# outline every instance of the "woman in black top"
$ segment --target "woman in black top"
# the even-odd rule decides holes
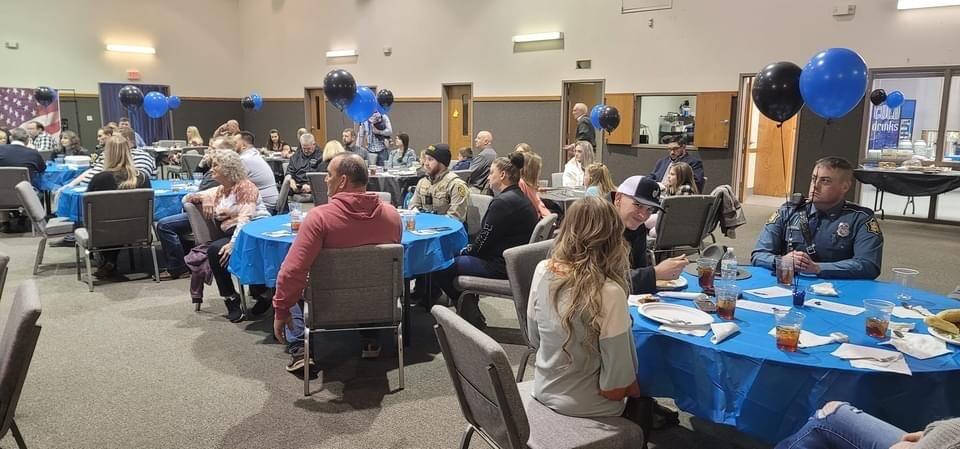
[[[60,146],[54,150],[54,157],[63,155],[64,156],[89,156],[90,152],[81,145],[78,135],[72,131],[62,131],[60,138]]]
[[[134,167],[132,154],[126,139],[118,135],[113,135],[107,141],[104,148],[104,166],[103,171],[95,175],[88,185],[87,192],[118,190],[141,188],[151,188],[150,180],[141,172]],[[97,271],[92,274],[98,278],[108,277],[115,272],[118,251],[107,251],[100,254],[102,258],[102,262]]]
[[[507,279],[505,263],[502,254],[507,249],[528,243],[538,220],[537,211],[518,186],[524,162],[522,154],[515,152],[506,157],[497,157],[490,166],[489,184],[495,195],[482,219],[480,231],[473,242],[464,247],[451,267],[438,273],[437,281],[449,298],[456,300],[461,292],[454,287],[453,280],[457,275],[465,275],[496,279]],[[477,306],[478,297],[472,296],[463,298],[460,309],[460,314],[478,328],[485,328],[485,319]]]

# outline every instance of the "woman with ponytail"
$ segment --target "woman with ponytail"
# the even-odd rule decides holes
[[[448,297],[455,301],[459,298],[460,292],[453,286],[453,279],[459,275],[465,275],[496,279],[507,279],[505,264],[502,254],[507,249],[528,243],[538,220],[536,210],[518,186],[524,165],[523,153],[515,152],[506,157],[497,157],[490,166],[489,184],[495,195],[482,219],[480,230],[474,241],[463,248],[451,267],[439,273],[436,279]],[[479,328],[485,327],[485,320],[477,305],[479,299],[475,296],[464,297],[458,310],[463,317]]]

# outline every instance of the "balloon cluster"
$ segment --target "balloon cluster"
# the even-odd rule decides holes
[[[885,103],[889,108],[894,109],[900,106],[904,101],[904,95],[899,91],[894,91],[889,94],[886,93],[884,89],[877,89],[872,91],[869,98],[871,102],[875,107]]]
[[[590,121],[593,127],[598,129],[602,129],[608,132],[608,133],[613,131],[620,125],[620,114],[617,108],[603,104],[596,104],[591,110],[589,115]]]
[[[845,48],[831,48],[815,54],[802,69],[795,64],[788,62],[780,62],[769,64],[758,73],[752,89],[752,97],[757,107],[764,116],[781,123],[793,117],[805,104],[816,114],[829,120],[843,117],[859,104],[866,91],[867,83],[867,67],[862,57],[852,50]]]
[[[243,97],[241,100],[241,105],[243,109],[247,110],[258,111],[262,108],[263,104],[263,97],[256,93],[252,93],[251,95]]]
[[[34,89],[34,99],[40,104],[45,107],[52,103],[56,97],[56,91],[50,87],[42,86]]]
[[[388,113],[394,102],[394,95],[390,90],[382,89],[375,94],[371,89],[365,86],[358,86],[354,77],[348,71],[341,69],[335,69],[325,75],[323,84],[325,97],[339,110],[344,112],[355,122],[359,123],[367,120],[376,112],[383,114]]]
[[[146,114],[152,118],[161,118],[170,110],[177,109],[181,104],[181,99],[177,96],[165,96],[162,92],[152,91],[144,95],[139,87],[128,85],[121,88],[118,95],[120,103],[127,109],[133,109],[142,106]]]

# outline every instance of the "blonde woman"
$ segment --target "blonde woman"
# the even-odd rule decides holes
[[[103,167],[102,171],[93,176],[86,191],[89,192],[132,189],[137,188],[151,188],[150,180],[135,168],[130,148],[127,140],[119,135],[113,135],[106,142],[103,154]],[[100,253],[102,260],[100,267],[92,274],[98,278],[105,278],[115,274],[118,251],[108,251]]]
[[[627,398],[641,397],[636,375],[638,364],[627,301],[629,286],[629,249],[623,237],[624,227],[614,206],[601,198],[587,197],[576,202],[567,210],[551,256],[537,265],[533,279],[527,311],[529,336],[533,346],[539,348],[536,355],[533,397],[561,414],[578,417],[607,417],[624,416]]]
[[[518,184],[522,192],[530,201],[537,213],[539,220],[550,214],[550,210],[546,208],[539,195],[538,188],[538,182],[542,164],[542,158],[538,155],[527,145],[526,149],[521,152],[520,147],[527,144],[520,144],[515,151],[516,154],[522,154],[524,161],[524,166],[521,172],[521,179]]]
[[[211,170],[213,179],[221,185],[204,191],[187,195],[183,200],[200,206],[205,216],[213,219],[226,236],[210,243],[207,252],[208,262],[221,295],[224,299],[228,312],[227,318],[232,322],[239,322],[245,319],[240,304],[240,299],[227,268],[235,240],[241,228],[255,218],[270,215],[260,197],[258,186],[248,179],[246,169],[238,154],[231,150],[216,150],[211,158]],[[194,298],[194,302],[199,303],[203,300]]]
[[[330,140],[325,144],[322,154],[322,160],[318,166],[318,172],[327,172],[329,163],[337,154],[345,152],[343,145],[338,140]]]
[[[700,194],[696,184],[693,170],[691,166],[684,162],[675,162],[668,170],[664,181],[665,187],[664,192],[665,196],[687,195],[696,194]]]
[[[600,197],[606,199],[611,199],[610,194],[616,190],[616,185],[613,183],[612,178],[607,167],[601,163],[593,163],[588,166],[585,172],[585,185],[587,185],[586,196]]]
[[[204,146],[204,140],[201,136],[197,127],[195,126],[188,126],[186,130],[186,134],[187,146],[193,147],[196,146]]]
[[[564,187],[584,187],[584,168],[590,165],[593,161],[594,152],[593,147],[588,141],[577,141],[574,147],[574,154],[566,164],[564,169],[562,181]]]

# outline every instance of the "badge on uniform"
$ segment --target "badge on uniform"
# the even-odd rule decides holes
[[[848,223],[843,222],[838,224],[838,227],[836,233],[839,237],[844,238],[848,237],[850,234],[850,227]]]
[[[866,224],[867,231],[874,234],[879,235],[881,235],[881,230],[876,218],[871,218]]]

